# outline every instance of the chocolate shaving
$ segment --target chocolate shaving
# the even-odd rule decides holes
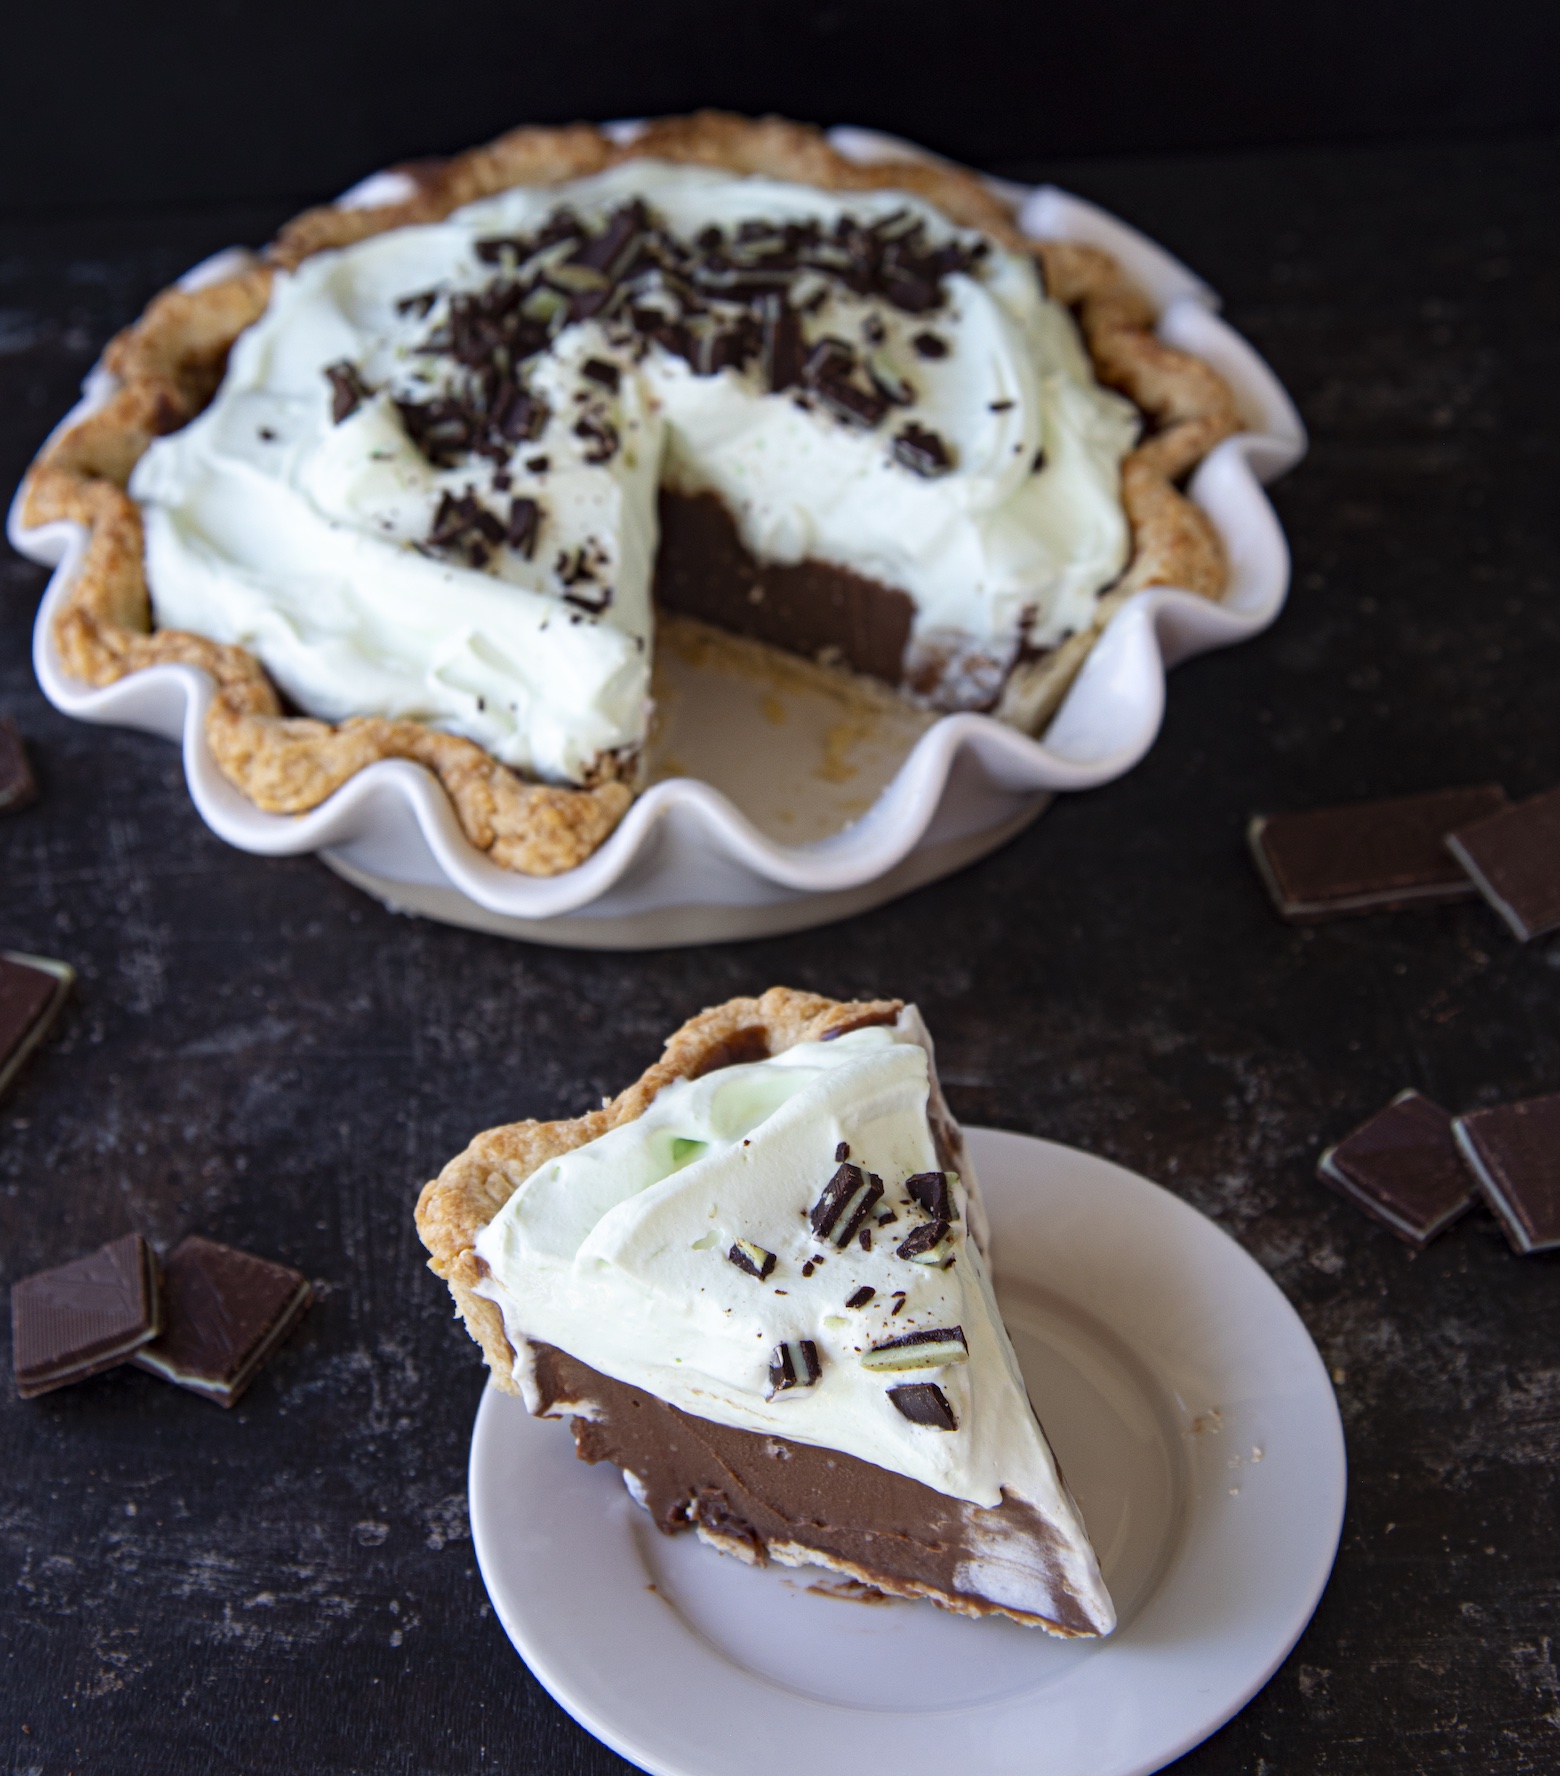
[[[587,441],[589,446],[585,453],[585,462],[594,465],[599,465],[609,461],[619,448],[619,435],[615,427],[603,417],[592,413],[585,413],[576,423],[573,429],[575,435]]]
[[[844,1304],[847,1309],[858,1309],[865,1306],[874,1299],[876,1291],[872,1286],[863,1285],[853,1292]]]
[[[469,491],[458,498],[448,493],[442,495],[426,543],[427,547],[438,552],[464,559],[471,567],[479,569],[486,565],[493,550],[507,540],[506,525]]]
[[[582,375],[614,394],[618,391],[621,380],[621,373],[617,365],[595,357],[585,360],[581,367]]]
[[[539,503],[532,497],[518,496],[511,501],[505,539],[509,547],[527,559],[533,557],[540,526],[541,510]]]
[[[340,425],[366,400],[371,398],[374,392],[363,380],[356,367],[346,360],[326,366],[324,373],[332,390],[332,424]]]
[[[957,1430],[957,1422],[951,1406],[940,1387],[932,1383],[911,1383],[888,1389],[888,1397],[896,1409],[911,1423],[950,1432]]]
[[[946,357],[950,351],[946,341],[936,334],[923,330],[913,336],[911,343],[917,354],[925,360],[938,360]],[[1003,403],[1005,407],[1012,403]]]
[[[954,465],[946,444],[937,432],[912,421],[895,436],[891,453],[897,462],[923,478],[935,478],[951,471]]]
[[[552,213],[534,235],[483,238],[475,254],[496,273],[484,287],[449,295],[436,323],[414,349],[420,358],[448,366],[443,392],[427,401],[397,401],[409,437],[435,467],[456,466],[471,454],[505,458],[513,444],[541,436],[548,410],[525,386],[529,367],[568,323],[599,315],[625,349],[643,351],[653,343],[684,359],[699,376],[755,368],[770,393],[799,388],[848,425],[871,427],[911,396],[907,384],[887,365],[863,366],[847,343],[835,340],[820,361],[801,324],[837,288],[920,315],[943,307],[945,278],[973,270],[988,250],[985,241],[929,243],[925,222],[907,210],[869,223],[846,215],[827,228],[816,220],[775,223],[749,219],[730,231],[708,226],[692,244],[671,233],[636,199],[589,228],[566,206]],[[585,379],[616,393],[622,372],[607,360],[591,357],[580,368]],[[399,311],[425,319],[440,305],[440,292],[427,291],[401,298]],[[887,337],[880,317],[871,316],[863,331],[870,345]],[[338,402],[363,398],[358,383],[344,379]]]
[[[834,1157],[837,1162],[844,1162],[850,1158],[850,1148],[848,1143],[842,1140],[837,1145]]]

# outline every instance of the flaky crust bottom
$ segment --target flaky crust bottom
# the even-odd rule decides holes
[[[519,184],[561,182],[641,156],[712,165],[834,189],[906,189],[927,199],[960,225],[977,228],[1039,259],[1050,294],[1074,310],[1100,380],[1126,394],[1148,416],[1153,430],[1123,463],[1122,493],[1134,550],[1123,580],[1099,600],[1092,628],[1014,669],[995,713],[1026,732],[1039,733],[1051,718],[1104,625],[1129,594],[1150,585],[1177,585],[1214,600],[1225,589],[1226,565],[1215,528],[1174,484],[1240,423],[1229,388],[1207,364],[1156,339],[1152,308],[1103,251],[1071,243],[1033,243],[1018,233],[1007,210],[972,173],[941,164],[858,165],[839,155],[816,129],[775,119],[750,120],[708,112],[653,123],[630,144],[617,143],[593,127],[523,128],[446,162],[407,168],[416,190],[406,202],[370,210],[317,207],[288,224],[260,261],[196,291],[166,290],[108,347],[103,361],[119,385],[105,405],[46,444],[25,480],[20,516],[27,527],[70,519],[89,533],[85,559],[56,619],[55,640],[66,671],[96,687],[166,661],[199,666],[217,683],[205,730],[214,756],[227,779],[266,812],[297,813],[315,807],[364,766],[383,758],[408,758],[432,770],[446,789],[467,839],[502,866],[531,875],[555,875],[584,861],[609,836],[633,798],[616,761],[605,761],[597,783],[578,789],[529,783],[474,743],[414,721],[361,717],[338,724],[288,717],[256,656],[185,631],[153,629],[139,507],[125,490],[131,471],[151,441],[186,424],[212,400],[234,340],[265,311],[274,271],[404,225],[437,221],[467,203]]]
[[[476,1291],[486,1271],[474,1248],[477,1236],[540,1165],[639,1117],[663,1087],[677,1079],[694,1079],[725,1065],[761,1059],[797,1045],[898,1018],[902,1000],[841,1001],[777,986],[757,998],[738,997],[697,1014],[667,1039],[662,1057],[632,1085],[598,1109],[576,1119],[547,1122],[524,1121],[485,1131],[421,1191],[415,1214],[418,1232],[430,1254],[429,1267],[448,1283],[458,1312],[483,1352],[494,1384],[513,1395],[520,1392],[513,1379],[515,1357],[497,1305]]]

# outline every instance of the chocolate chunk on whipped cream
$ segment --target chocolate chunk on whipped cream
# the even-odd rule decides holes
[[[958,1426],[954,1412],[942,1388],[931,1383],[902,1384],[889,1390],[887,1395],[899,1413],[912,1424],[950,1432],[957,1430]]]

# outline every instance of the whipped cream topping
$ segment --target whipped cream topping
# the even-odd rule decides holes
[[[932,1078],[928,1037],[913,1007],[892,1028],[872,1027],[665,1087],[640,1117],[538,1168],[479,1235],[475,1248],[489,1269],[480,1289],[499,1305],[517,1358],[514,1376],[534,1408],[528,1345],[553,1344],[603,1373],[722,1424],[843,1451],[978,1507],[998,1507],[1005,1494],[1030,1502],[1063,1536],[1062,1562],[1076,1593],[1094,1600],[1108,1626],[1110,1608],[1081,1524],[1033,1412],[995,1301],[985,1259],[969,1234],[972,1178],[940,1173],[952,1216],[939,1231],[938,1161],[927,1117]],[[838,1243],[858,1206],[849,1177],[834,1188],[838,1218],[816,1212],[840,1169],[842,1148],[862,1176],[883,1186],[845,1245]],[[892,1389],[914,1390],[896,1405]]]
[[[926,203],[900,192],[833,193],[705,168],[636,161],[568,185],[514,188],[430,226],[401,228],[278,274],[266,314],[236,343],[222,388],[205,414],[147,450],[130,482],[145,515],[148,576],[158,623],[249,646],[302,709],[332,720],[355,714],[407,715],[471,737],[508,764],[547,779],[578,782],[643,742],[648,714],[656,487],[719,493],[751,552],[768,563],[818,559],[909,592],[917,608],[908,659],[942,662],[948,699],[973,704],[994,694],[1021,641],[1043,648],[1087,623],[1094,596],[1120,572],[1130,547],[1118,476],[1137,423],[1128,404],[1098,387],[1070,317],[1044,297],[1033,262],[955,228]],[[529,375],[537,412],[479,453],[444,450],[418,417],[434,411],[456,372],[423,349],[460,299],[493,287],[495,237],[535,237],[564,206],[595,228],[637,198],[668,233],[693,242],[706,230],[808,224],[921,225],[927,242],[965,248],[920,313],[821,275],[806,305],[804,342],[849,341],[895,397],[890,423],[866,423],[768,384],[747,364],[700,374],[686,356],[569,308]],[[340,400],[345,365],[356,392]]]

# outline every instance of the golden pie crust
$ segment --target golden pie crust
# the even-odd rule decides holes
[[[524,1121],[485,1131],[423,1188],[415,1211],[418,1231],[430,1254],[429,1267],[447,1282],[470,1335],[481,1346],[495,1386],[518,1395],[512,1375],[516,1354],[507,1337],[498,1305],[475,1291],[486,1270],[474,1248],[478,1234],[499,1213],[516,1190],[543,1164],[640,1117],[662,1088],[677,1079],[695,1079],[726,1065],[760,1060],[804,1042],[824,1040],[862,1027],[893,1022],[904,1007],[900,1000],[841,1001],[777,986],[757,998],[737,997],[693,1017],[667,1039],[663,1054],[632,1086],[580,1118],[548,1122]]]
[[[288,716],[256,656],[186,631],[152,629],[139,507],[125,490],[132,468],[152,440],[185,425],[213,399],[234,341],[266,309],[273,272],[397,227],[436,221],[464,205],[519,184],[562,182],[641,156],[705,164],[838,190],[904,189],[927,199],[950,218],[1037,258],[1049,293],[1074,311],[1100,380],[1128,396],[1150,420],[1148,435],[1123,461],[1122,494],[1134,551],[1123,579],[1097,601],[1094,626],[1012,671],[995,714],[1034,735],[1048,723],[1105,623],[1134,591],[1171,584],[1217,600],[1226,585],[1226,565],[1217,532],[1175,484],[1240,423],[1231,390],[1209,365],[1156,339],[1152,307],[1107,254],[1084,244],[1029,241],[1016,230],[1009,211],[972,173],[938,163],[855,164],[839,155],[816,129],[775,119],[755,121],[708,112],[651,123],[632,143],[617,143],[594,127],[523,128],[445,162],[407,167],[416,193],[402,203],[371,209],[316,208],[290,222],[257,262],[200,290],[167,289],[106,349],[103,362],[119,384],[104,406],[46,443],[25,479],[20,517],[27,527],[71,519],[89,532],[85,556],[55,622],[54,639],[67,672],[96,687],[164,661],[199,665],[216,681],[205,729],[215,759],[228,780],[267,813],[300,813],[316,807],[355,773],[380,758],[406,758],[437,775],[470,842],[502,867],[541,877],[575,868],[607,838],[634,798],[610,759],[592,785],[573,789],[528,782],[473,742],[410,720],[364,717],[337,723]]]

